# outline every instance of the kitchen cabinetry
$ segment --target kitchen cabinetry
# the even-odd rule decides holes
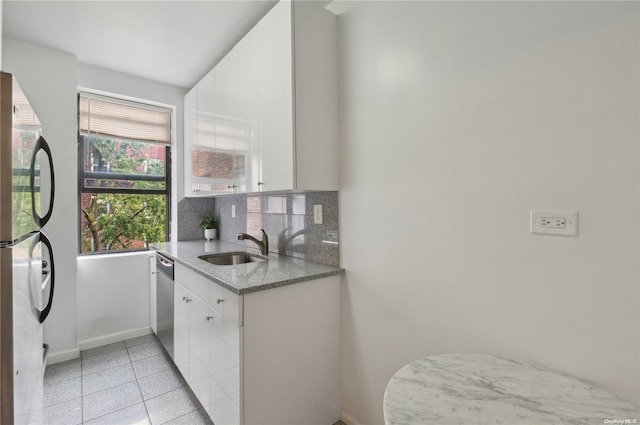
[[[190,196],[209,195],[213,193],[227,193],[246,192],[248,183],[256,180],[250,176],[253,170],[251,163],[253,151],[257,149],[256,135],[257,117],[257,83],[250,55],[253,48],[249,49],[249,39],[243,40],[185,96],[185,157],[186,193]]]
[[[239,332],[230,331],[225,327],[223,315],[200,298],[176,282],[175,302],[181,307],[175,317],[176,325],[175,329],[176,341],[180,346],[180,351],[176,350],[176,364],[196,396],[215,423],[225,424],[239,424],[239,418],[239,359],[237,346]],[[236,341],[227,342],[230,337]]]
[[[149,314],[150,325],[154,333],[157,334],[157,275],[156,258],[155,251],[150,251],[149,260],[149,267],[150,271],[149,278],[149,285],[150,301],[149,308],[150,316]]]
[[[216,425],[235,424],[253,425],[286,424],[326,425],[336,422],[340,416],[341,397],[340,326],[340,276],[333,276],[241,295],[232,292],[177,262],[175,268],[175,363]]]
[[[235,69],[226,65],[234,61],[224,60],[216,69],[209,72],[184,98],[185,122],[184,144],[185,148],[185,168],[186,182],[185,193],[189,196],[209,195],[213,193],[231,193],[244,190],[247,182],[245,159],[248,155],[243,150],[242,130],[236,119],[229,118],[233,115],[233,103],[229,101],[233,96],[236,87],[231,78]]]
[[[314,2],[298,2],[280,1],[265,16],[185,98],[185,144],[199,148],[185,148],[185,179],[187,195],[244,192],[298,190],[338,190],[337,155],[337,98],[336,17]],[[211,143],[209,129],[213,135],[216,155],[203,153]],[[208,185],[202,178],[218,183]],[[231,171],[223,176],[221,171]]]
[[[217,424],[240,424],[239,404],[239,382],[240,378],[239,365],[240,360],[239,355],[240,329],[237,319],[237,295],[225,290],[223,292],[210,290],[210,282],[205,278],[176,265],[174,300],[174,343],[175,363],[196,396],[212,419]],[[226,318],[224,312],[225,300],[230,307]]]
[[[211,72],[195,87],[187,93],[184,98],[184,148],[185,196],[193,197],[203,195],[208,195],[216,189],[215,183],[215,169],[210,166],[212,162],[212,156],[215,155],[214,124],[212,120],[213,108],[212,102],[214,89],[213,84],[213,72]],[[211,100],[208,105],[207,100]]]
[[[187,382],[189,382],[189,365],[188,361],[189,357],[189,308],[187,300],[191,293],[181,285],[174,282],[174,362],[184,377]]]

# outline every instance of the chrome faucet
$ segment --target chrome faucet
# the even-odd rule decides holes
[[[260,229],[262,233],[262,241],[260,241],[254,237],[250,235],[245,233],[241,233],[237,234],[237,240],[245,240],[247,239],[252,241],[258,245],[261,251],[262,255],[268,255],[269,250],[268,237],[264,229]]]

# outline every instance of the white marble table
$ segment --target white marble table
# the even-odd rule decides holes
[[[416,360],[399,370],[388,383],[384,396],[384,414],[386,425],[507,424],[511,425],[566,424],[584,425],[611,424],[640,424],[640,410],[635,406],[605,391],[572,377],[538,366],[486,355],[472,354],[446,354]]]

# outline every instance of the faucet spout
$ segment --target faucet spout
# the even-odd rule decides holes
[[[250,235],[245,233],[241,233],[237,234],[237,240],[249,240],[257,244],[261,251],[262,255],[268,255],[269,250],[268,237],[264,229],[260,229],[262,233],[262,239],[261,241]]]

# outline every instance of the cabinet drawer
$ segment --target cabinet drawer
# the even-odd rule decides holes
[[[242,304],[240,296],[183,265],[175,262],[175,280],[207,303],[215,310],[224,316],[225,322],[237,326],[242,326]]]
[[[209,298],[209,288],[211,284],[211,281],[205,277],[189,269],[176,261],[174,271],[174,279],[190,291],[206,302]]]

